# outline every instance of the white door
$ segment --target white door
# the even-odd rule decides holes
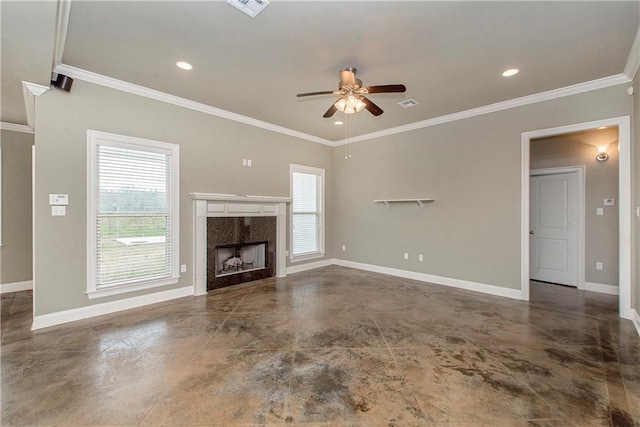
[[[578,232],[579,228],[578,219],[578,172],[530,176],[530,275],[532,280],[549,282],[578,287]]]

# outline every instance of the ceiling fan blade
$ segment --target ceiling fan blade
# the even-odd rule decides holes
[[[350,67],[348,68],[340,71],[341,82],[341,86],[348,85],[354,87],[356,86],[355,69]]]
[[[323,116],[324,118],[328,118],[332,117],[337,110],[336,106],[333,103],[330,108],[325,112]]]
[[[297,94],[296,96],[298,97],[302,97],[318,95],[332,94],[336,92],[334,91],[320,91],[316,92],[313,92]]]
[[[362,95],[362,100],[363,100],[365,104],[365,108],[375,116],[380,116],[383,112],[383,110],[369,99],[363,96]]]
[[[401,93],[406,91],[405,85],[401,84],[391,84],[393,85],[388,85],[370,86],[366,88],[369,93]]]

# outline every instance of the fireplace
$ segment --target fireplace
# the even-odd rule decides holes
[[[193,276],[194,284],[194,295],[205,295],[207,291],[274,276],[281,277],[286,276],[286,226],[287,204],[292,200],[288,197],[268,196],[244,196],[208,193],[188,193],[193,202],[194,226],[193,230],[194,256]]]
[[[215,265],[215,277],[220,277],[265,269],[267,266],[268,242],[258,242],[242,244],[219,245],[215,247],[214,261]]]

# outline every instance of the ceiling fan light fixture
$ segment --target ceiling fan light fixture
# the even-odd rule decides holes
[[[348,94],[338,100],[334,105],[338,111],[340,111],[346,114],[353,114],[362,111],[365,107],[366,104],[357,96],[353,94]]]

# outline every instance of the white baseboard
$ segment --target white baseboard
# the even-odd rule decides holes
[[[120,300],[102,303],[51,313],[35,316],[33,322],[31,330],[34,330],[70,322],[98,316],[170,300],[193,295],[194,290],[193,286],[185,286],[179,288],[159,292]]]
[[[30,281],[26,281],[16,282],[10,283],[0,284],[0,294],[23,291],[28,290],[33,290],[33,280],[28,280]]]
[[[336,260],[334,259],[326,259],[320,261],[301,264],[293,266],[287,267],[286,271],[288,275],[289,274],[297,273],[327,266],[334,265]]]
[[[588,291],[602,293],[612,295],[619,295],[619,287],[614,285],[604,284],[589,282],[585,282],[583,290]]]
[[[520,289],[511,289],[498,286],[439,276],[379,266],[337,259],[333,262],[336,265],[400,277],[419,281],[432,283],[462,289],[479,292],[492,295],[522,300],[522,293]]]
[[[634,325],[639,336],[640,336],[640,314],[635,309],[631,309],[632,315],[632,319],[631,319]]]

